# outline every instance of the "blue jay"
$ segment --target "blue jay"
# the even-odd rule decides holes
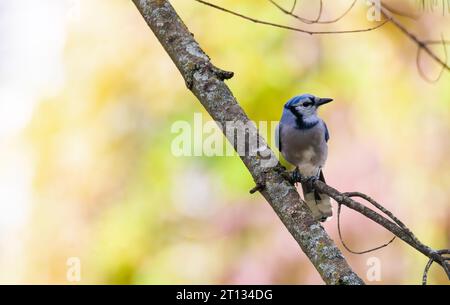
[[[275,131],[275,138],[277,147],[285,159],[290,163],[296,167],[294,174],[294,180],[298,181],[299,177],[303,177],[308,178],[309,183],[302,183],[304,199],[316,220],[324,221],[332,215],[330,199],[327,195],[319,193],[313,189],[312,183],[315,179],[319,179],[325,182],[322,170],[326,160],[328,151],[327,144],[329,137],[328,129],[324,121],[317,116],[317,108],[333,100],[330,98],[319,98],[309,94],[304,94],[291,99],[285,104],[280,122]]]

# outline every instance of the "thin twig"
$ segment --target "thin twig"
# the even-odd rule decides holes
[[[275,23],[258,19],[253,18],[231,10],[225,8],[211,3],[206,1],[200,0],[193,0],[216,9],[236,16],[255,23],[266,25],[293,31],[300,32],[312,35],[317,34],[340,34],[353,33],[366,32],[374,30],[379,28],[386,24],[389,20],[385,20],[375,26],[363,29],[351,30],[327,31],[311,31],[303,29]]]
[[[343,195],[351,198],[352,197],[358,197],[363,199],[370,203],[385,214],[390,218],[398,225],[403,229],[407,229],[403,222],[400,221],[395,215],[373,199],[367,195],[359,192],[345,192],[347,193],[343,193]]]
[[[280,10],[286,14],[293,16],[297,19],[304,23],[309,24],[315,23],[314,22],[314,21],[297,15],[293,13],[295,7],[294,7],[289,11],[286,10],[277,3],[276,2],[272,0],[268,0],[268,1]]]
[[[315,23],[319,22],[320,19],[322,15],[323,9],[323,1],[321,0],[319,2],[319,10],[317,18],[315,19],[313,23]]]
[[[423,42],[428,45],[439,44],[450,44],[450,40],[424,40]]]
[[[342,237],[340,221],[341,209],[342,204],[338,204],[337,219],[337,225],[339,237],[341,242],[345,249],[351,253],[356,254],[363,254],[375,251],[385,247],[392,243],[396,238],[396,236],[393,236],[388,242],[374,248],[362,251],[355,251],[349,248],[344,241],[343,237]]]
[[[290,13],[293,13],[296,7],[297,1],[298,0],[294,0],[293,3],[293,5],[290,11]]]
[[[417,52],[416,59],[416,65],[420,75],[422,76],[422,78],[431,83],[436,83],[442,77],[444,70],[444,66],[442,66],[438,75],[435,79],[432,79],[427,76],[423,70],[420,64],[420,57],[422,49],[419,45]],[[444,40],[443,35],[440,43],[442,44],[444,50],[445,62],[446,64],[448,61],[448,57],[446,45],[450,42]],[[435,41],[427,42],[425,40],[424,45],[429,45],[438,43],[440,42]]]
[[[265,187],[264,184],[258,183],[248,192],[251,194],[253,194],[259,191],[262,191],[264,188]]]
[[[422,285],[427,285],[427,281],[428,275],[429,270],[434,261],[433,259],[430,259],[427,264],[424,270],[422,280]],[[440,255],[450,254],[450,249],[445,249],[437,251]],[[444,257],[445,262],[446,261],[450,260],[450,257]],[[447,266],[445,263],[444,266]]]
[[[346,9],[344,13],[336,18],[329,20],[320,20],[320,17],[322,13],[322,1],[320,2],[321,4],[321,8],[319,16],[316,20],[310,20],[295,14],[292,9],[289,11],[284,8],[273,0],[269,0],[272,4],[285,14],[289,15],[294,18],[299,20],[304,23],[309,24],[317,23],[318,24],[328,24],[337,22],[343,18],[352,10],[355,5],[357,1],[358,0],[354,0],[350,6],[350,7]]]

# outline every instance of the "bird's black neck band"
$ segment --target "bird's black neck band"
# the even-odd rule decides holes
[[[306,122],[304,119],[303,115],[297,111],[296,110],[295,108],[289,108],[289,109],[291,112],[296,118],[296,128],[299,129],[308,129],[313,127],[318,124],[318,121],[310,122]]]

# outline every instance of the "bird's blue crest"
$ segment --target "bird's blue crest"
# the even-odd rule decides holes
[[[311,98],[314,99],[314,96],[310,94],[301,94],[303,95],[296,96],[287,101],[284,106],[285,108],[289,108],[290,106],[295,105],[299,101],[307,98]]]

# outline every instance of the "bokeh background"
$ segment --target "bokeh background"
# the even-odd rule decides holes
[[[180,75],[130,0],[0,0],[0,283],[67,283],[67,258],[78,257],[81,263],[81,283],[226,284],[322,284],[320,277],[261,195],[247,193],[254,183],[238,157],[176,157],[171,153],[172,123],[181,120],[192,122],[194,113],[206,113],[186,88]],[[256,122],[278,120],[285,101],[294,95],[307,92],[335,98],[335,102],[322,109],[321,115],[327,122],[331,135],[328,163],[325,169],[328,183],[343,191],[361,191],[377,199],[402,219],[423,242],[437,249],[450,247],[450,73],[445,73],[437,83],[431,84],[420,77],[416,67],[416,46],[391,25],[366,33],[312,36],[254,24],[187,0],[173,0],[173,5],[216,65],[236,73],[228,83],[250,118]],[[365,279],[373,258],[380,262],[381,280],[370,284],[419,284],[427,259],[398,240],[387,248],[365,255],[344,254],[359,275]],[[306,26],[288,18],[265,1],[226,0],[219,4],[258,18],[311,29],[354,29],[374,26],[366,17],[368,8],[363,0],[338,24]],[[343,214],[343,230],[347,243],[356,250],[363,250],[387,241],[392,236],[383,229],[346,209]],[[427,39],[449,38],[450,13],[423,12],[417,22],[401,18],[414,32]],[[324,1],[324,20],[339,16],[352,1]],[[319,1],[301,1],[296,11],[304,17],[315,18]],[[442,271],[434,265],[430,273],[430,283],[449,284]],[[438,74],[439,68],[424,55],[420,63],[431,78]],[[335,218],[323,225],[340,247]],[[400,9],[416,9],[414,0]],[[435,51],[444,58],[442,46],[436,45]],[[291,1],[279,0],[286,8]]]

